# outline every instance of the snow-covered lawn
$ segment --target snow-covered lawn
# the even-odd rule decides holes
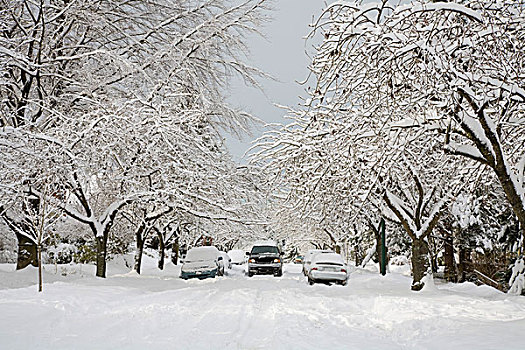
[[[14,265],[0,265],[0,349],[337,349],[524,349],[525,298],[506,295],[492,289],[467,283],[459,285],[440,285],[416,293],[410,291],[410,278],[402,273],[392,273],[384,277],[367,270],[353,270],[347,287],[319,285],[309,286],[300,272],[300,265],[286,265],[283,278],[267,276],[245,277],[241,266],[235,266],[227,276],[214,279],[184,281],[178,278],[179,268],[167,263],[165,271],[157,271],[153,260],[145,259],[142,276],[130,272],[121,261],[109,263],[108,279],[94,278],[94,266],[46,266],[44,292],[39,294],[35,285],[36,269],[14,272]]]

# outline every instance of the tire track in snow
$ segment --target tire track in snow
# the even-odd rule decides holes
[[[236,333],[235,340],[237,350],[238,349],[260,349],[260,347],[249,347],[248,344],[253,343],[253,338],[248,335],[253,331],[255,322],[254,322],[257,318],[261,311],[262,305],[262,293],[260,289],[256,289],[252,299],[249,304],[245,303],[241,309],[242,314],[239,320],[238,329]],[[247,290],[249,294],[251,290]]]

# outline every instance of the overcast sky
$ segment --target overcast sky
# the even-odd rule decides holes
[[[305,96],[304,91],[305,87],[298,84],[297,81],[304,81],[308,75],[307,67],[310,61],[305,51],[312,53],[312,45],[310,41],[305,44],[304,38],[310,31],[309,25],[312,21],[312,16],[318,17],[325,4],[324,0],[274,0],[273,21],[267,24],[262,30],[266,38],[250,37],[248,43],[252,52],[248,63],[268,73],[280,81],[261,80],[265,93],[253,88],[247,87],[241,80],[235,80],[232,85],[230,100],[231,103],[244,109],[268,123],[279,122],[284,122],[283,116],[285,112],[273,104],[296,106],[300,101],[299,96]],[[241,158],[249,147],[251,142],[262,134],[262,130],[254,130],[253,136],[245,136],[241,142],[231,137],[227,137],[227,144],[235,159],[244,162]]]

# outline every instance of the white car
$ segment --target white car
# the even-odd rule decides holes
[[[348,269],[341,255],[334,253],[324,253],[322,254],[316,254],[312,260],[308,274],[308,281],[310,285],[312,285],[317,282],[334,282],[343,285],[347,285],[348,275]]]
[[[235,249],[233,250],[228,251],[228,255],[231,259],[232,264],[237,265],[241,265],[245,263],[246,263],[246,254],[244,250]]]
[[[325,253],[335,253],[331,250],[313,249],[314,250],[309,250],[304,257],[303,262],[303,273],[306,277],[307,276],[309,271],[310,265],[313,258],[316,254]]]

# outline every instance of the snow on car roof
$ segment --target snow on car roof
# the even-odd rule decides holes
[[[320,253],[334,253],[334,251],[333,250],[319,249],[312,249],[307,252],[307,255],[312,255]]]
[[[227,252],[228,255],[230,255],[230,253],[235,254],[240,254],[245,255],[245,251],[247,250],[237,249],[232,249]]]
[[[335,253],[331,250],[313,249],[314,250],[309,250],[306,254],[305,259],[308,263],[309,262],[313,259],[313,257],[318,254]]]
[[[254,243],[253,246],[273,246],[277,247],[278,246],[276,242],[272,240],[259,240]]]
[[[318,263],[316,264],[323,263],[331,263],[344,264],[344,262],[342,256],[336,253],[324,253],[322,254],[318,254],[313,257],[312,262],[313,263]]]
[[[217,248],[212,246],[204,246],[202,247],[197,247],[191,248],[188,252],[186,257],[186,261],[198,260],[202,260],[215,259],[219,254],[219,252]]]

